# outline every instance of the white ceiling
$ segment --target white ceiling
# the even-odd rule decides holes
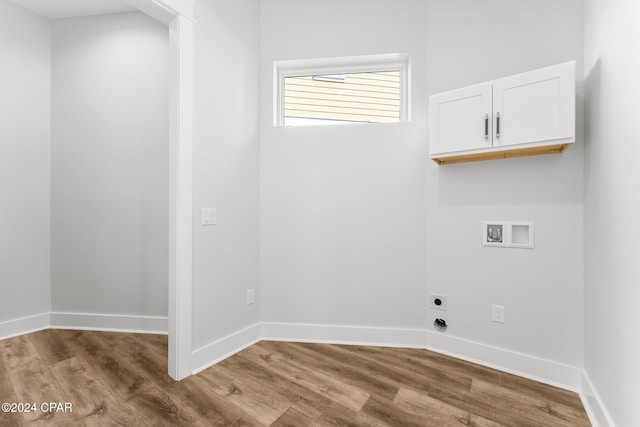
[[[23,7],[31,10],[39,14],[52,19],[78,16],[97,15],[103,14],[127,12],[137,10],[122,0],[11,0],[15,3]]]

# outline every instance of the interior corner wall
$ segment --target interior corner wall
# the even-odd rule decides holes
[[[0,323],[50,311],[50,87],[51,25],[47,19],[19,7],[7,0],[0,0],[0,55],[2,59],[0,70],[0,167],[0,269]]]
[[[638,425],[640,418],[640,334],[640,311],[637,306],[640,298],[638,259],[640,196],[637,160],[640,156],[640,124],[637,117],[640,107],[640,57],[638,53],[640,3],[633,0],[588,0],[586,4],[585,87],[585,124],[586,130],[585,197],[585,368],[612,422],[621,427]]]
[[[258,118],[259,92],[258,65],[259,55],[258,26],[259,4],[257,0],[219,0],[215,1],[199,1],[195,5],[195,101],[193,160],[193,349],[197,350],[258,322],[261,296],[259,288],[258,262],[259,258],[259,181]],[[201,226],[201,208],[217,208],[218,224],[214,226]],[[254,288],[256,301],[253,305],[246,305],[246,291]]]
[[[52,311],[59,313],[105,314],[167,317],[168,278],[169,107],[169,35],[166,27],[141,13],[118,14],[60,19],[53,21],[52,80],[52,246]]]
[[[291,323],[307,325],[365,326],[387,328],[424,328],[426,303],[425,272],[425,191],[424,166],[427,156],[426,129],[426,17],[424,1],[354,0],[346,2],[338,0],[309,1],[271,0],[261,3],[261,252],[262,320],[269,323]],[[411,53],[412,121],[403,123],[286,128],[273,126],[273,61],[378,54],[385,53]]]
[[[432,330],[433,318],[444,316],[449,324],[447,335],[577,367],[583,364],[583,163],[582,108],[583,4],[581,0],[556,1],[468,0],[392,1],[388,0],[320,1],[273,0],[261,3],[261,254],[262,318],[264,322]],[[578,142],[564,154],[442,166],[428,160],[428,98],[431,94],[571,60],[578,60]],[[411,53],[412,119],[410,123],[357,126],[273,128],[273,61],[397,52]],[[536,246],[533,250],[481,247],[482,220],[534,221]],[[449,306],[446,313],[429,309],[428,293],[446,294]],[[491,304],[506,305],[506,324],[491,323]]]

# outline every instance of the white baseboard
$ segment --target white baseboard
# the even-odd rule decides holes
[[[261,340],[260,333],[260,322],[208,344],[193,351],[191,355],[190,362],[192,374],[195,374],[237,353]]]
[[[427,349],[509,373],[576,392],[580,391],[582,370],[577,367],[511,350],[498,347],[434,331],[426,330]]]
[[[11,320],[0,322],[0,339],[5,339],[49,328],[50,321],[50,313],[43,313]]]
[[[162,317],[125,315],[103,314],[75,313],[60,312],[52,312],[50,315],[50,327],[56,329],[69,329],[86,330],[143,333],[162,334],[168,334],[168,317]]]
[[[422,348],[426,349],[545,383],[574,391],[580,390],[582,370],[572,366],[456,337],[442,333],[421,329],[381,328],[371,327],[263,322],[261,326],[261,337],[265,340],[300,342],[309,342],[415,348]]]
[[[591,422],[594,427],[614,427],[613,421],[604,404],[586,371],[582,371],[582,381],[580,395],[583,404]]]
[[[424,330],[418,329],[410,329],[352,326],[348,326],[317,324],[303,324],[264,322],[261,325],[261,336],[263,340],[341,344],[352,345],[366,345],[375,346],[398,347],[424,348],[426,343]]]

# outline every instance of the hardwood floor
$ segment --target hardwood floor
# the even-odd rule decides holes
[[[590,426],[578,395],[574,393],[424,350],[318,344],[281,343],[263,341],[192,377],[176,383],[167,374],[167,336],[153,335],[57,330],[51,329],[0,341],[0,402],[36,403],[36,412],[0,413],[0,426],[40,425],[65,426],[256,426],[466,426]],[[50,403],[72,403],[72,412],[48,411]]]

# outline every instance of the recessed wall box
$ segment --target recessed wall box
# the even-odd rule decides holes
[[[482,244],[485,246],[493,246],[509,248],[534,248],[534,226],[533,222],[512,221],[493,220],[495,221],[483,221],[482,232]]]
[[[507,223],[504,221],[483,221],[483,239],[482,241],[484,246],[495,246],[504,247],[508,246],[508,238],[507,234],[508,230]]]
[[[534,228],[532,222],[509,222],[510,230],[510,247],[529,248],[534,248]]]

